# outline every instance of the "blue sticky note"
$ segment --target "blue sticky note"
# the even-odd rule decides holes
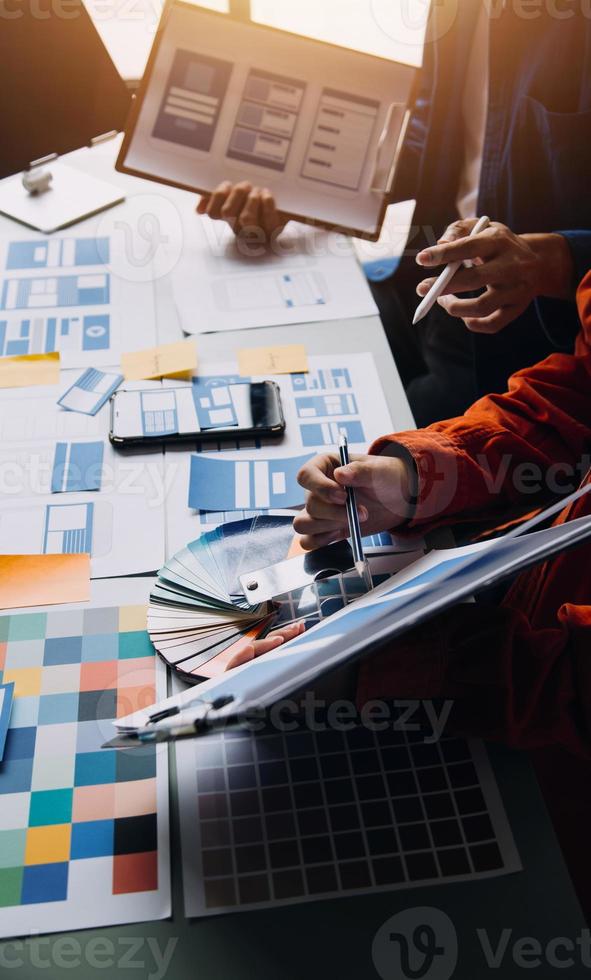
[[[14,683],[8,683],[10,684],[0,685],[0,761],[2,761],[10,719],[14,695]]]
[[[58,405],[69,411],[73,411],[94,416],[110,397],[123,380],[123,376],[119,374],[107,373],[89,367],[61,397],[58,401]]]
[[[194,509],[212,511],[284,509],[304,504],[305,493],[296,480],[301,467],[312,458],[313,454],[300,457],[263,459],[242,459],[234,461],[197,455],[192,455],[188,506]]]
[[[55,448],[51,486],[51,493],[89,491],[100,490],[101,484],[104,449],[104,442],[57,442]]]

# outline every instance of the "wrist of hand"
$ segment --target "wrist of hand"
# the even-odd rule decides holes
[[[398,470],[400,485],[400,495],[406,506],[406,511],[402,516],[404,521],[409,522],[413,519],[417,505],[419,489],[419,479],[417,465],[411,453],[401,444],[392,442],[385,447],[381,454],[395,459],[402,464]]]
[[[538,272],[536,282],[536,294],[543,297],[566,300],[574,298],[576,284],[573,258],[566,238],[559,234],[526,234],[521,236],[534,252],[538,261]]]

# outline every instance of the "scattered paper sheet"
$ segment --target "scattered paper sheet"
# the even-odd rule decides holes
[[[10,721],[14,692],[14,682],[0,685],[0,763],[3,758],[6,739]]]
[[[304,345],[295,344],[282,346],[245,348],[238,351],[239,374],[243,377],[249,377],[255,375],[271,375],[301,373],[307,373],[309,369],[306,349]]]
[[[164,561],[164,501],[166,494],[164,479],[164,458],[161,452],[123,454],[112,447],[108,438],[110,415],[108,403],[95,415],[60,410],[52,388],[5,390],[0,401],[0,471],[10,474],[12,492],[0,493],[0,554],[53,554],[90,553],[92,577],[129,575],[157,570]],[[161,390],[161,382],[127,382],[127,388],[140,388],[146,391]],[[64,388],[72,384],[79,372],[64,372]]]
[[[4,762],[0,764],[1,801],[0,828],[9,828],[21,844],[1,851],[2,908],[0,936],[7,937],[81,929],[159,919],[170,915],[170,880],[167,752],[156,747],[130,755],[100,750],[118,713],[164,696],[166,689],[166,672],[145,634],[147,587],[145,578],[92,583],[92,600],[86,604],[30,610],[0,616],[0,628],[5,639],[2,682],[15,682],[15,697]]]
[[[24,387],[36,385],[51,385],[59,383],[60,371],[60,356],[58,352],[43,354],[32,354],[4,357],[0,358],[0,388],[19,387]]]
[[[280,253],[244,254],[229,228],[205,218],[197,220],[186,233],[187,244],[172,276],[174,297],[184,333],[194,334],[377,315],[378,311],[364,274],[358,263],[350,240],[291,223],[281,237]]]
[[[123,351],[157,343],[153,288],[152,263],[148,258],[141,268],[133,264],[136,255],[144,255],[145,243],[133,219],[122,222],[109,233],[42,237],[28,231],[28,238],[0,239],[0,275],[5,296],[2,313],[3,330],[0,334],[0,356],[60,352],[62,368],[112,366],[118,362]],[[104,215],[98,223],[104,229],[108,220]]]
[[[82,602],[90,599],[90,556],[86,554],[45,554],[43,555],[0,555],[0,608],[18,608],[39,605],[48,605],[69,602]]]
[[[126,380],[156,379],[166,377],[190,376],[197,368],[197,353],[195,345],[192,341],[181,341],[176,343],[168,344],[148,349],[125,353],[121,356],[121,363],[124,374]]]

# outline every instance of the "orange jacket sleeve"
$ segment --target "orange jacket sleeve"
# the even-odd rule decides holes
[[[461,604],[361,663],[358,692],[360,704],[374,698],[444,698],[453,700],[448,729],[499,740],[523,749],[557,744],[580,756],[591,757],[591,581],[587,572],[591,564],[591,546],[586,544],[522,575],[513,586],[502,607]],[[420,497],[414,524],[436,523],[465,509],[479,516],[518,496],[512,479],[519,464],[535,462],[546,472],[557,460],[573,467],[591,442],[591,279],[588,275],[578,295],[583,331],[574,357],[556,356],[512,378],[510,394],[482,399],[465,416],[422,431],[380,440],[374,448],[378,452],[389,440],[400,441],[415,456],[420,476]],[[575,504],[572,517],[589,512],[589,496]],[[501,472],[496,495],[486,484]],[[444,484],[450,473],[455,477],[451,490]]]
[[[378,455],[391,442],[401,444],[414,458],[419,476],[419,489],[416,511],[410,527],[434,526],[452,518],[463,520],[486,519],[511,503],[535,501],[535,497],[544,491],[558,493],[576,489],[582,478],[581,461],[591,444],[591,279],[590,273],[579,288],[578,301],[583,326],[574,355],[555,354],[539,364],[518,373],[510,379],[508,393],[484,397],[460,417],[435,424],[426,429],[385,436],[375,442],[370,451]]]

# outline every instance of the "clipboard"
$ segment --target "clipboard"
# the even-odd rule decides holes
[[[121,188],[67,164],[58,154],[53,153],[32,163],[24,173],[17,173],[0,180],[0,213],[45,234],[61,230],[122,202],[126,198]],[[116,132],[109,132],[91,140],[88,150],[116,136]]]
[[[293,33],[243,21],[178,0],[167,0],[139,91],[133,103],[116,166],[119,171],[201,194],[210,192],[222,181],[244,181],[270,189],[286,218],[375,241],[379,236],[390,198],[398,159],[405,135],[418,74],[415,67],[318,41]]]

